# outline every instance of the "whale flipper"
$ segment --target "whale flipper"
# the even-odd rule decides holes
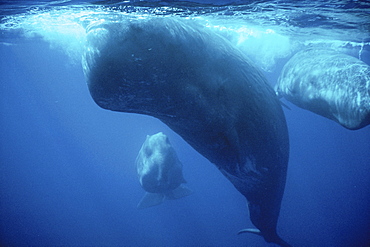
[[[160,193],[151,193],[147,192],[141,200],[138,205],[137,208],[141,209],[150,207],[155,206],[160,204],[164,201],[165,197],[164,194]]]
[[[238,235],[244,233],[251,233],[256,234],[262,236],[261,231],[257,229],[253,228],[246,228],[248,229],[243,229],[238,232]]]

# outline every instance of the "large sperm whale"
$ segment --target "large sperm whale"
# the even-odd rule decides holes
[[[280,103],[274,91],[263,76],[242,53],[230,44],[227,40],[216,34],[205,26],[197,25],[194,20],[185,20],[172,17],[154,17],[115,21],[104,21],[92,24],[87,29],[87,43],[83,61],[84,70],[91,95],[95,102],[102,108],[115,111],[145,114],[158,118],[178,134],[196,150],[216,166],[247,199],[251,221],[258,229],[248,229],[240,231],[259,234],[268,242],[276,243],[282,246],[290,246],[278,236],[276,229],[285,184],[289,152],[289,141],[285,117]]]

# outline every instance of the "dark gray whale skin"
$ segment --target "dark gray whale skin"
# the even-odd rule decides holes
[[[263,76],[240,51],[235,48],[226,40],[208,28],[194,23],[192,20],[183,20],[172,17],[151,17],[153,18],[122,20],[114,23],[104,22],[91,25],[88,29],[86,52],[83,58],[83,66],[91,96],[100,107],[114,111],[144,114],[158,118],[178,134],[196,150],[217,166],[220,170],[247,199],[251,221],[258,229],[248,229],[240,231],[259,234],[268,242],[272,242],[285,246],[290,246],[278,236],[276,230],[280,207],[285,185],[289,151],[289,140],[285,117],[280,103],[274,91]]]

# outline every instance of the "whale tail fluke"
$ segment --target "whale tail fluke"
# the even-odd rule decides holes
[[[173,190],[168,193],[166,193],[166,199],[171,199],[169,200],[177,199],[190,195],[194,192],[188,188],[184,185],[181,184],[180,186]]]
[[[280,100],[281,101],[279,101],[282,106],[289,110],[291,110],[291,109],[287,104]]]
[[[151,193],[147,192],[141,200],[138,205],[137,208],[140,209],[146,208],[161,204],[165,199],[165,195],[161,193]]]
[[[278,244],[279,246],[284,247],[292,247],[292,246],[282,239],[276,234],[273,235],[275,236],[265,236],[260,230],[252,228],[246,228],[248,229],[243,229],[238,232],[238,235],[244,233],[252,233],[263,237],[267,242],[272,243]]]
[[[165,200],[172,200],[181,198],[192,194],[194,192],[182,184],[180,186],[173,190],[165,193],[152,193],[146,192],[144,196],[139,203],[137,207],[137,208],[141,209],[150,207],[155,206],[160,204]]]

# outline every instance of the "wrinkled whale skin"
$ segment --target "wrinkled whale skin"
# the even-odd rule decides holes
[[[349,55],[332,50],[316,49],[308,49],[299,52],[292,57],[285,65],[282,71],[275,88],[278,95],[285,98],[297,106],[323,116],[336,122],[348,129],[355,130],[362,128],[370,124],[370,66],[358,59]]]
[[[103,108],[115,111],[145,114],[158,118],[178,134],[196,150],[217,166],[220,170],[247,199],[252,223],[257,227],[266,241],[288,246],[276,233],[276,227],[285,185],[289,151],[288,133],[284,114],[274,91],[263,76],[240,51],[233,47],[228,41],[212,32],[207,27],[198,25],[191,20],[183,20],[172,18],[155,17],[150,19],[130,20],[113,23],[102,22],[88,27],[87,46],[83,61],[84,70],[91,95],[95,102]]]

